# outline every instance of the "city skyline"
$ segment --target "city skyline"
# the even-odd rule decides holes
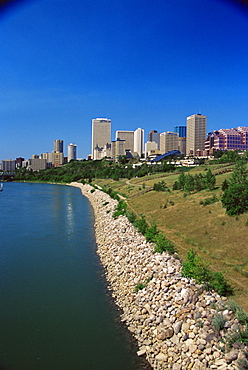
[[[191,0],[159,1],[153,2],[147,0],[105,1],[94,0],[82,2],[32,0],[5,7],[0,16],[0,39],[3,51],[0,56],[2,98],[0,104],[0,119],[2,130],[0,145],[0,159],[23,157],[28,158],[33,154],[51,150],[51,143],[56,136],[68,143],[77,142],[78,158],[86,158],[91,152],[91,118],[96,117],[110,117],[112,121],[112,141],[116,130],[134,130],[138,127],[145,129],[145,140],[149,131],[153,129],[159,132],[173,131],[173,127],[185,125],[186,116],[204,112],[208,117],[207,131],[248,125],[247,93],[248,27],[248,11],[233,1]]]

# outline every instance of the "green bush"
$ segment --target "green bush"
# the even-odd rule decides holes
[[[127,204],[122,200],[119,200],[119,201],[116,207],[114,212],[113,213],[113,217],[116,218],[120,216],[121,215],[126,215]]]
[[[217,313],[212,320],[212,323],[217,333],[218,331],[218,333],[224,328],[226,321],[226,320],[222,314]]]
[[[147,242],[155,242],[155,240],[156,236],[159,232],[157,228],[157,226],[155,222],[153,222],[151,226],[152,227],[147,227],[146,231],[145,232],[145,237]]]
[[[165,182],[162,180],[161,182],[155,183],[154,182],[153,189],[155,191],[168,191],[168,187],[167,187]]]
[[[148,227],[148,225],[145,219],[144,215],[142,215],[140,219],[136,220],[134,223],[134,225],[141,234],[145,235],[146,231]]]
[[[144,289],[146,286],[146,284],[142,283],[138,283],[135,287],[135,292],[139,292],[137,291]]]
[[[219,201],[219,200],[216,196],[215,194],[214,196],[203,199],[205,200],[200,201],[200,205],[207,206],[205,205],[209,205]]]
[[[242,328],[240,326],[237,332],[232,332],[227,338],[227,342],[228,346],[232,346],[236,343],[243,343],[244,345],[248,345],[248,327],[246,324],[246,326]]]
[[[220,295],[224,295],[224,296],[232,294],[232,289],[228,282],[225,279],[225,278],[221,272],[214,272],[208,269],[209,264],[198,256],[192,247],[187,255],[187,260],[183,262],[182,267],[182,274],[183,276],[195,279],[197,283],[203,284],[209,290],[213,290],[217,291]]]
[[[164,253],[162,252],[174,253],[175,251],[174,244],[161,233],[158,233],[155,237],[155,242],[154,253]]]
[[[136,217],[135,213],[134,213],[131,211],[127,211],[126,214],[127,219],[128,217],[129,222],[134,223],[136,219]]]

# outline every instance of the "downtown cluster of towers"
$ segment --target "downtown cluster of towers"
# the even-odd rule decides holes
[[[215,130],[207,134],[206,128],[207,126],[207,116],[200,114],[194,114],[187,117],[185,126],[178,126],[174,127],[174,131],[168,131],[160,133],[155,130],[151,130],[148,134],[148,141],[144,143],[144,129],[138,127],[135,131],[117,130],[115,133],[115,140],[111,142],[111,120],[107,118],[97,118],[92,120],[92,148],[91,159],[101,159],[105,157],[116,159],[123,154],[132,157],[143,157],[151,159],[159,155],[174,151],[178,151],[182,154],[188,156],[208,156],[219,150],[239,150],[241,151],[248,150],[248,127],[240,126],[236,128]]]
[[[92,159],[99,159],[109,157],[115,159],[121,155],[125,155],[135,157],[152,157],[172,151],[176,150],[185,155],[188,153],[195,155],[197,150],[204,150],[206,135],[206,125],[207,117],[199,114],[196,114],[191,116],[187,117],[187,125],[183,126],[177,126],[174,128],[174,132],[168,131],[160,133],[155,130],[151,130],[148,134],[148,140],[145,144],[144,137],[144,129],[138,127],[135,131],[117,130],[115,133],[115,140],[111,142],[111,120],[106,118],[97,118],[92,120]]]
[[[91,153],[87,158],[97,160],[107,157],[116,160],[121,156],[125,155],[129,158],[135,157],[138,158],[144,157],[148,159],[153,159],[160,155],[173,151],[177,151],[186,156],[208,156],[219,150],[236,150],[243,151],[248,150],[248,126],[240,126],[236,128],[215,130],[207,134],[207,116],[199,114],[194,114],[186,117],[186,125],[174,127],[174,131],[167,131],[160,133],[155,130],[151,130],[148,134],[148,139],[146,144],[144,138],[144,129],[138,127],[135,131],[119,130],[115,131],[115,140],[111,142],[111,119],[105,118],[100,118],[92,119],[92,144]],[[40,155],[32,155],[32,158],[25,160],[21,158],[2,160],[1,167],[2,171],[13,171],[18,167],[23,167],[37,171],[48,168],[60,166],[77,158],[77,145],[72,143],[67,146],[69,156],[65,157],[63,151],[63,140],[54,140],[54,150],[49,153],[43,153]]]

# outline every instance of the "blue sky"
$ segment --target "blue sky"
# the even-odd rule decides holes
[[[67,145],[72,142],[78,145],[78,157],[86,159],[91,150],[91,119],[99,117],[112,118],[112,140],[117,129],[134,130],[138,127],[145,128],[145,140],[150,130],[173,131],[175,125],[184,125],[188,114],[201,113],[208,116],[207,130],[235,127],[239,125],[248,126],[248,10],[231,0],[44,0],[27,0],[5,8],[0,14],[0,82],[1,86],[0,113],[1,132],[0,137],[0,160],[22,156],[26,159],[33,155],[53,151],[53,139],[64,139],[64,151],[67,156]]]

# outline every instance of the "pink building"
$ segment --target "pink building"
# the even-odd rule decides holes
[[[248,150],[248,127],[243,127],[239,126],[238,128],[232,129],[222,129],[213,131],[209,133],[205,142],[205,150],[212,152],[216,150]]]

